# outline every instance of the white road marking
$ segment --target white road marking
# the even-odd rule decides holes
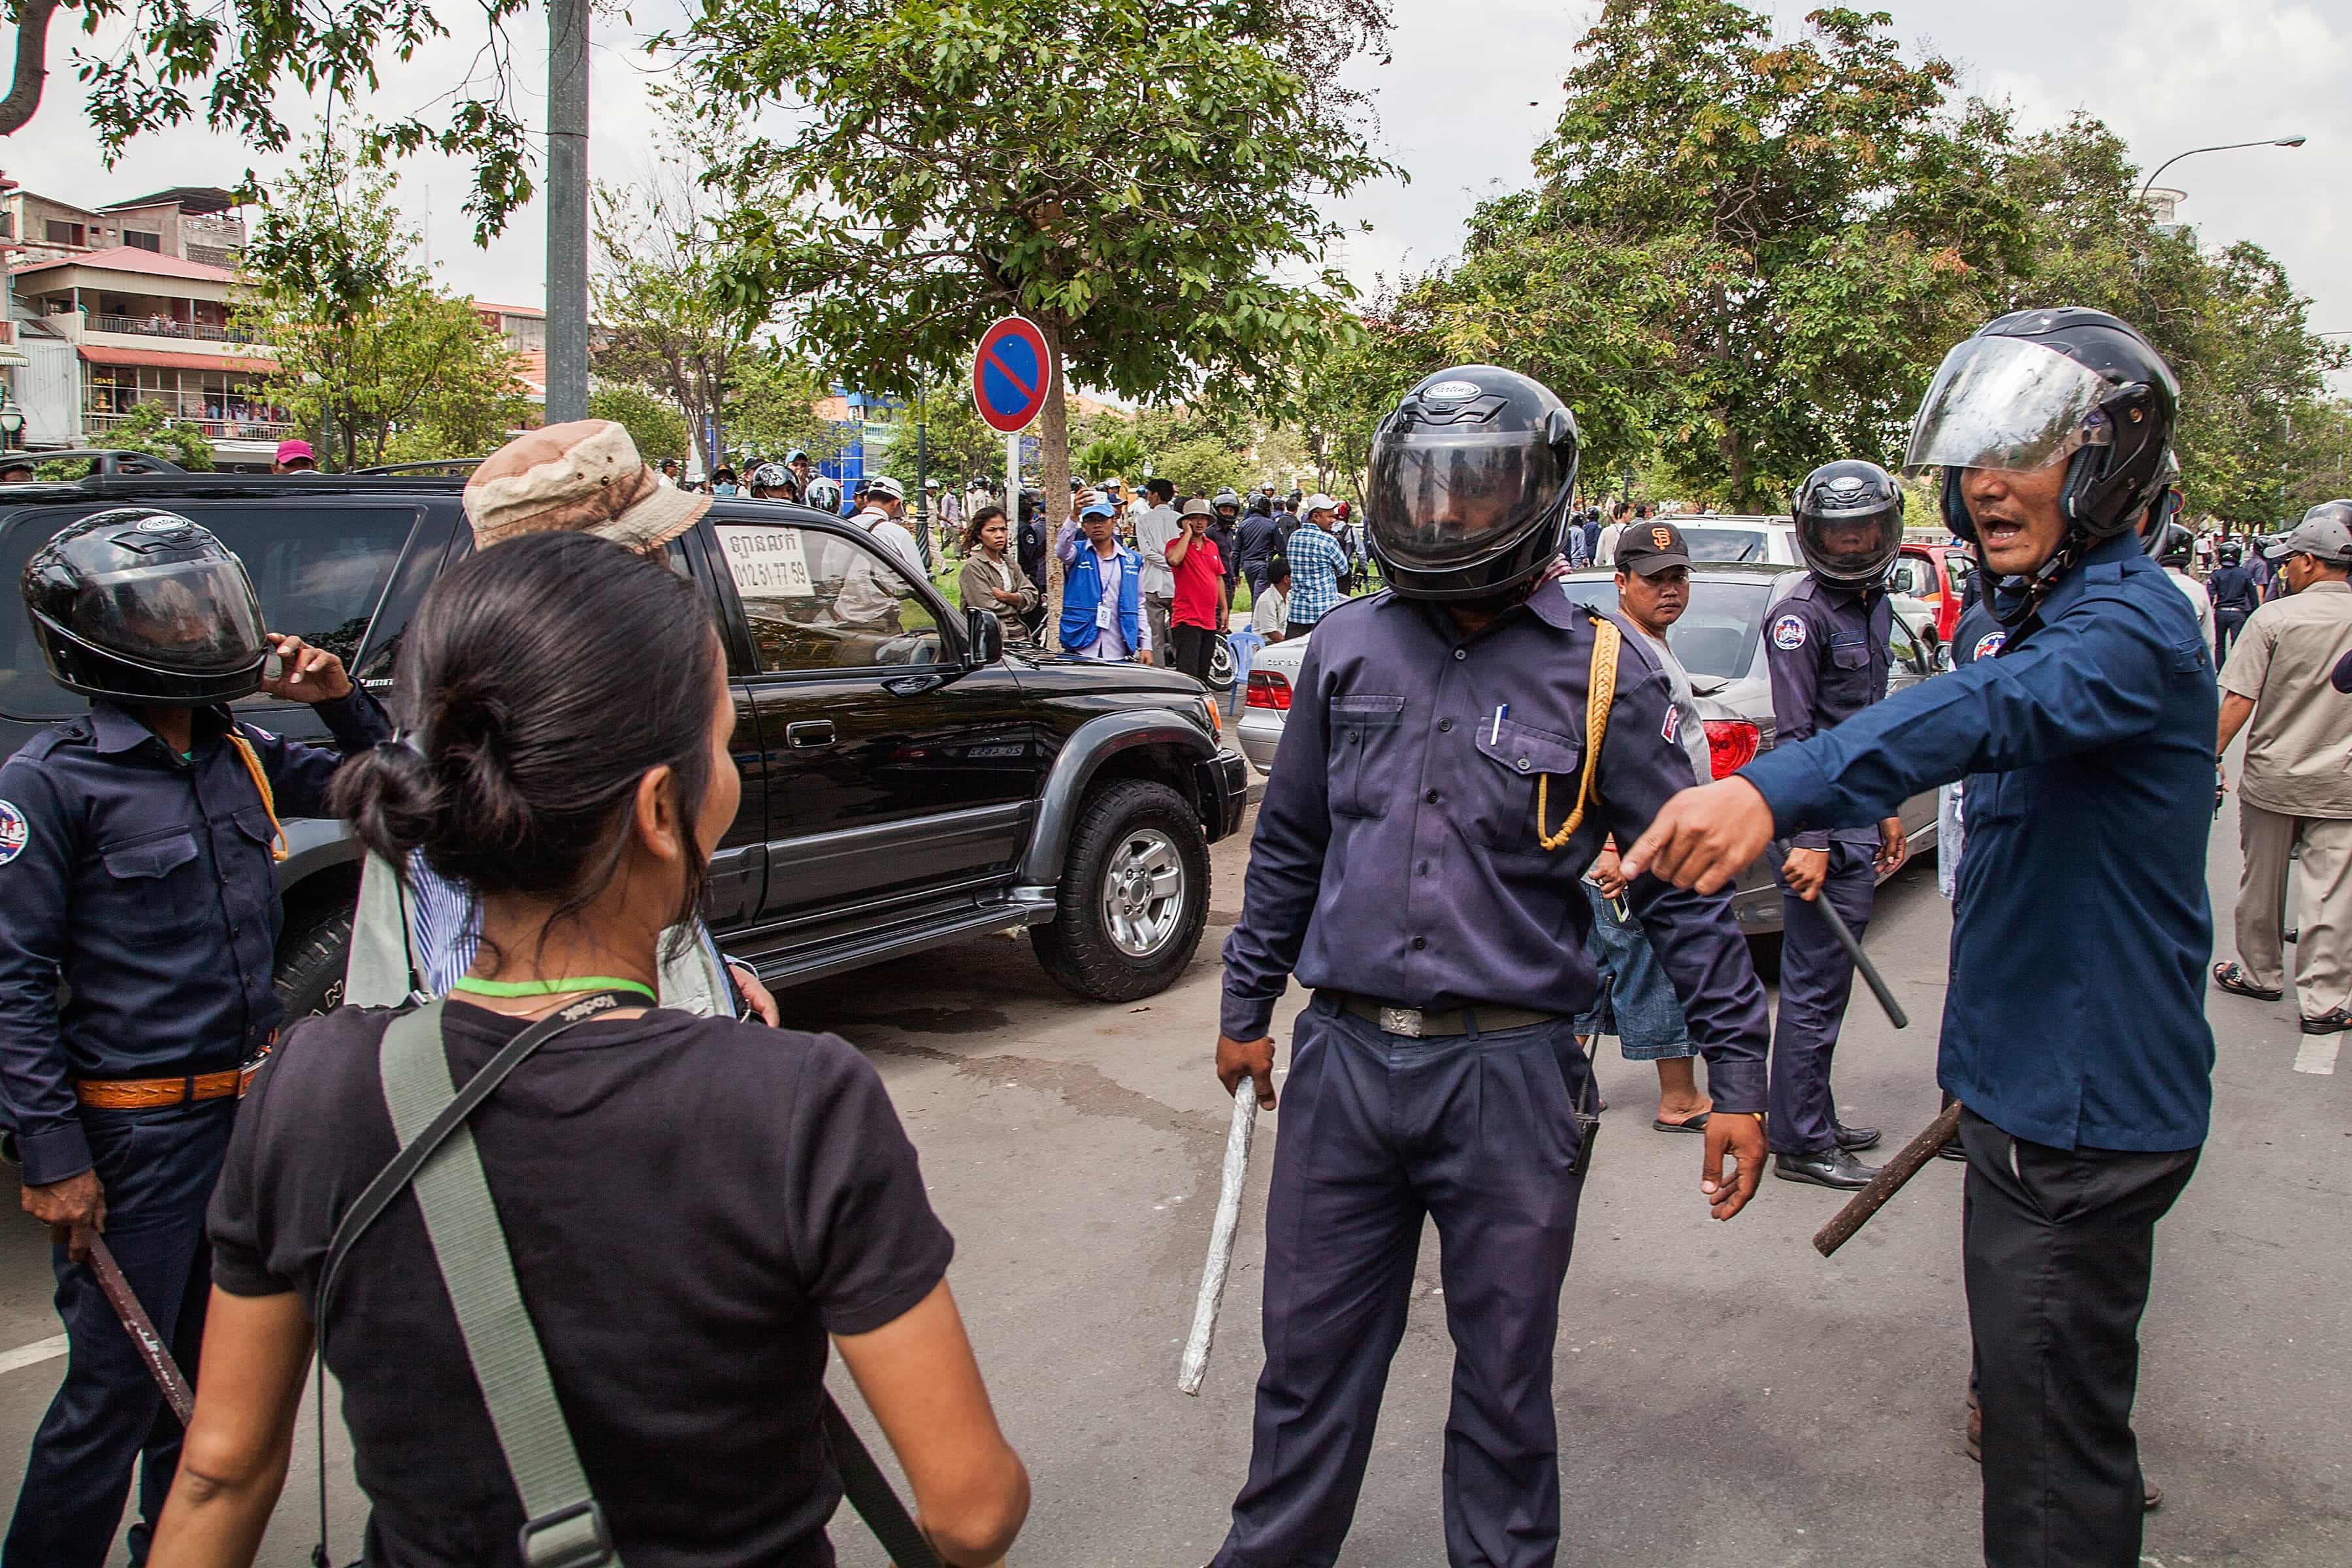
[[[2305,1037],[2293,1065],[2296,1072],[2318,1075],[2334,1075],[2342,1037],[2340,1033],[2325,1035]]]
[[[0,1375],[65,1355],[68,1348],[68,1336],[60,1334],[47,1339],[28,1343],[0,1353]]]

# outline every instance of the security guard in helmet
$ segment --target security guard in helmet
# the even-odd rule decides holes
[[[57,1304],[71,1345],[66,1375],[37,1433],[1,1559],[8,1568],[96,1568],[114,1541],[135,1458],[143,1460],[131,1557],[140,1563],[176,1468],[182,1432],[84,1261],[91,1231],[102,1231],[127,1279],[184,1370],[194,1376],[211,1277],[204,1219],[245,1080],[273,1042],[282,1014],[271,984],[281,916],[273,870],[282,816],[324,816],[338,756],[237,721],[227,704],[256,692],[313,702],[345,751],[389,738],[390,725],[331,654],[268,632],[244,566],[205,529],[172,512],[126,507],[73,523],[31,556],[22,584],[31,625],[53,679],[92,700],[88,715],[49,727],[0,766],[0,1088],[29,1214],[52,1225]]]
[[[2164,459],[2179,406],[2173,374],[2138,332],[2104,311],[2063,308],[2001,316],[1948,354],[1916,416],[1907,462],[1940,473],[1944,520],[1976,549],[2004,640],[1950,675],[1903,690],[1813,738],[1779,745],[1732,777],[1678,796],[1633,847],[1625,865],[1699,889],[1722,886],[1778,833],[1881,817],[1916,793],[1965,777],[1967,847],[1959,866],[1938,1078],[1965,1108],[1959,1130],[1968,1162],[1964,1262],[1982,1415],[1983,1550],[1990,1568],[2134,1568],[2139,1562],[2144,1492],[2131,1417],[2156,1226],[2189,1182],[2209,1127],[2214,1041],[2204,1015],[2205,963],[2212,946],[2205,868],[2218,705],[2210,659],[2189,605],[2137,537],[2168,510]],[[2055,962],[2048,932],[2068,933]]]
[[[1274,1107],[1272,1014],[1294,973],[1313,994],[1296,1027],[1268,1205],[1264,1338],[1251,1465],[1218,1565],[1330,1565],[1351,1523],[1390,1360],[1404,1330],[1423,1219],[1434,1218],[1444,1246],[1444,1306],[1457,1352],[1444,1474],[1445,1531],[1452,1563],[1530,1568],[1554,1562],[1560,1508],[1551,1373],[1559,1306],[1598,1100],[1572,1023],[1596,998],[1580,879],[1612,830],[1623,843],[1691,777],[1664,677],[1639,635],[1570,599],[1556,582],[1579,450],[1574,417],[1549,389],[1504,368],[1467,364],[1415,385],[1376,430],[1370,460],[1370,542],[1389,590],[1343,603],[1315,628],[1255,835],[1239,925],[1227,942],[1217,1069],[1229,1092],[1253,1079],[1260,1105]],[[1628,895],[1675,985],[1711,1073],[1701,1194],[1719,1219],[1738,1212],[1762,1173],[1767,1023],[1764,997],[1724,895],[1693,895],[1644,878]]]
[[[1892,814],[1874,825],[1811,829],[1792,836],[1782,875],[1783,939],[1780,1000],[1771,1061],[1770,1144],[1779,1178],[1843,1189],[1864,1187],[1877,1172],[1853,1156],[1881,1141],[1878,1129],[1843,1126],[1836,1119],[1830,1068],[1854,977],[1854,963],[1827,926],[1814,900],[1827,900],[1858,938],[1873,912],[1876,877],[1900,867],[1907,850],[1901,819]],[[1885,697],[1888,681],[1892,615],[1885,584],[1902,543],[1903,495],[1893,477],[1873,463],[1844,459],[1817,468],[1800,486],[1793,509],[1797,547],[1808,568],[1769,614],[1767,654],[1778,745],[1828,730]]]

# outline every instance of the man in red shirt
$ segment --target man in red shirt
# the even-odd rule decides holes
[[[1207,684],[1214,645],[1221,633],[1224,614],[1223,595],[1224,567],[1215,543],[1205,535],[1213,518],[1211,506],[1197,497],[1186,503],[1181,515],[1181,529],[1166,547],[1166,558],[1174,574],[1175,588],[1171,615],[1173,667]]]

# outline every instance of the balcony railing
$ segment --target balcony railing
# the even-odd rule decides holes
[[[160,316],[142,317],[92,314],[88,319],[88,330],[100,332],[258,345],[264,342],[258,335],[239,327],[181,321]]]
[[[162,405],[176,425],[197,428],[210,440],[275,441],[298,433],[294,424],[278,417],[275,411],[263,409],[239,414],[217,405],[176,402],[170,398],[149,397],[139,402]],[[85,437],[91,438],[127,422],[131,416],[131,408],[95,405],[83,410],[82,422]]]

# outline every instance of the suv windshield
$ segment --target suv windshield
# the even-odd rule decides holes
[[[1701,577],[1690,583],[1690,606],[1668,629],[1667,645],[1690,675],[1700,678],[1738,679],[1749,674],[1771,588],[1769,581]],[[1570,599],[1612,612],[1619,607],[1618,590],[1612,580],[1572,580],[1565,585]]]
[[[270,632],[296,634],[352,663],[381,596],[420,513],[415,506],[337,505],[330,514],[315,504],[300,506],[205,503],[172,506],[210,530],[243,561],[258,594]],[[19,511],[0,539],[0,582],[6,589],[0,608],[0,714],[45,722],[85,711],[87,701],[51,682],[16,587],[28,557],[53,534],[80,514],[68,509],[44,507]]]

